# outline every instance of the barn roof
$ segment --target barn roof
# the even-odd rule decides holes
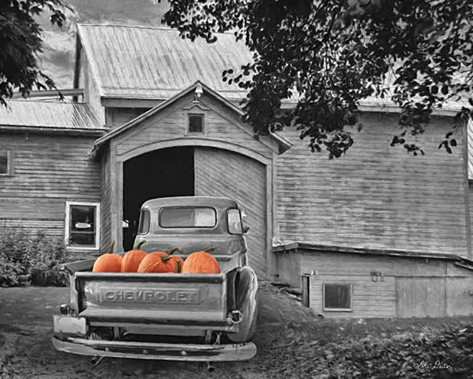
[[[0,105],[0,126],[5,127],[19,127],[42,128],[47,130],[60,129],[75,130],[79,131],[88,130],[105,130],[100,124],[88,104],[81,103],[21,100],[8,100],[6,107]]]
[[[228,99],[242,99],[246,93],[236,85],[230,85],[222,81],[222,71],[231,68],[238,69],[252,60],[252,55],[242,42],[237,42],[231,33],[219,34],[217,42],[210,44],[200,38],[193,41],[182,39],[177,31],[166,28],[157,28],[138,26],[129,26],[80,24],[78,28],[79,39],[91,66],[91,71],[98,85],[100,96],[108,98],[144,99],[155,99],[166,100],[190,86],[198,80],[205,83]]]

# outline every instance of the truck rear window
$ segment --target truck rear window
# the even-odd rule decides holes
[[[215,209],[204,207],[167,207],[161,209],[159,223],[161,227],[166,228],[212,228],[216,226],[217,218]]]

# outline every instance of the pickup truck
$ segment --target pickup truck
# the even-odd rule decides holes
[[[60,314],[54,316],[54,333],[52,339],[54,347],[61,351],[94,357],[93,361],[98,362],[104,357],[208,362],[210,369],[210,362],[245,360],[251,359],[256,353],[256,346],[250,340],[256,328],[257,309],[256,296],[258,285],[256,274],[247,264],[247,246],[244,235],[248,228],[243,226],[240,208],[236,202],[227,198],[205,197],[175,197],[148,200],[141,206],[138,233],[135,239],[135,246],[145,240],[141,248],[147,252],[164,251],[176,247],[181,249],[180,256],[185,260],[188,255],[211,247],[221,269],[221,274],[190,274],[176,273],[162,274],[120,273],[92,273],[94,259],[70,263],[65,265],[70,277],[70,303],[60,306]]]

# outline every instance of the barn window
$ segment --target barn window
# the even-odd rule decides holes
[[[66,243],[69,248],[94,249],[99,249],[100,225],[99,219],[100,215],[100,207],[99,203],[66,202],[66,231],[65,235]]]
[[[202,114],[188,114],[188,132],[191,133],[203,133],[204,131],[204,115]]]
[[[352,288],[351,284],[333,283],[323,283],[323,307],[324,311],[352,311]]]
[[[11,156],[9,151],[5,150],[0,150],[0,175],[10,175],[11,173]]]

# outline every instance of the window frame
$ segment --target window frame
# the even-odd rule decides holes
[[[327,282],[322,283],[322,303],[323,311],[332,312],[352,312],[353,310],[353,287],[352,283],[334,282]],[[349,286],[349,299],[350,301],[349,308],[330,308],[326,307],[326,285],[330,285]]]
[[[217,228],[219,223],[219,216],[218,212],[216,208],[211,206],[165,206],[160,208],[158,217],[158,221],[157,225],[158,225],[160,229],[164,230],[183,229],[189,229],[194,230],[198,229],[213,230]],[[213,209],[215,217],[215,222],[213,226],[171,226],[173,227],[167,226],[163,226],[161,221],[162,213],[164,209]]]
[[[243,229],[244,229],[241,212],[239,208],[228,208],[226,212],[226,216],[227,232],[231,235],[244,235]],[[230,211],[232,211],[234,210],[238,211],[240,217],[240,221],[241,233],[232,233],[230,230],[229,220],[228,219]]]
[[[137,235],[146,235],[150,233],[151,227],[151,214],[149,209],[144,209],[141,209],[139,215],[139,220],[137,232]],[[143,225],[144,219],[144,214],[147,214],[147,222],[146,227],[147,227],[146,231],[140,232]]]
[[[67,250],[98,250],[100,247],[101,223],[100,216],[100,202],[86,202],[70,201],[66,201],[66,206],[65,229],[65,235],[64,239],[66,246]],[[96,223],[95,238],[95,242],[94,246],[73,246],[69,245],[70,231],[71,233],[70,226],[71,210],[71,206],[86,206],[95,207],[95,217]]]
[[[200,111],[187,111],[186,114],[186,127],[185,134],[188,135],[206,135],[206,117],[205,112]],[[202,118],[202,131],[191,131],[190,128],[190,117],[193,116],[198,116]]]
[[[7,176],[12,176],[13,174],[13,155],[11,151],[6,149],[0,149],[0,153],[2,151],[6,152],[7,162],[7,172],[5,173],[1,173],[0,171],[0,176],[6,177]]]

